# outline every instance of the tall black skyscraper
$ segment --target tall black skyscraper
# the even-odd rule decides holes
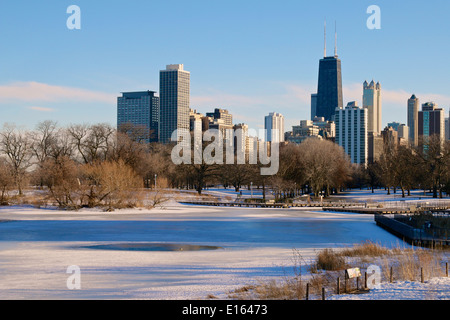
[[[316,106],[316,112],[315,116],[322,117],[329,121],[333,120],[336,108],[343,108],[342,80],[341,67],[341,61],[337,55],[337,47],[335,42],[335,56],[326,57],[326,31],[325,33],[325,43],[324,58],[320,60],[319,67],[319,73]]]

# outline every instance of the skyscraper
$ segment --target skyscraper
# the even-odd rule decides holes
[[[422,105],[422,110],[418,114],[418,121],[419,123],[418,128],[418,132],[420,138],[421,136],[424,143],[428,137],[435,135],[439,136],[440,140],[443,142],[445,139],[445,116],[444,109],[438,107],[434,102],[428,102]]]
[[[316,113],[311,115],[312,120],[315,116],[320,117],[324,117],[326,121],[334,120],[335,110],[337,108],[343,109],[342,77],[341,70],[341,61],[338,57],[337,52],[337,46],[335,42],[335,56],[326,57],[326,35],[325,37],[324,58],[319,61],[319,72],[316,108]],[[326,34],[326,28],[325,30],[325,36]]]
[[[189,130],[190,84],[190,73],[184,70],[183,64],[174,64],[172,65],[167,65],[165,70],[160,71],[160,139],[160,143],[169,143],[173,132],[178,129],[182,129]]]
[[[382,128],[382,113],[381,90],[381,86],[379,82],[375,84],[373,79],[370,84],[366,81],[364,82],[363,87],[363,108],[368,108],[368,132],[377,135],[381,134]]]
[[[280,142],[284,142],[284,116],[279,113],[274,112],[269,114],[269,115],[265,117],[265,123],[266,137],[265,137],[267,142],[274,142],[278,143]]]
[[[122,93],[122,97],[117,97],[117,127],[119,131],[124,131],[126,132],[133,131],[134,138],[148,142],[158,142],[159,108],[159,98],[154,91],[143,91],[141,92],[126,92]]]
[[[316,116],[325,118],[325,120],[329,121],[333,120],[335,109],[338,108],[342,109],[343,105],[342,83],[341,66],[341,60],[336,57],[325,57],[319,61],[319,75],[317,95]]]
[[[407,125],[409,128],[409,140],[411,144],[417,146],[418,144],[418,139],[419,135],[418,132],[418,128],[419,124],[418,123],[419,103],[419,99],[413,94],[409,100],[408,98],[408,104]]]
[[[311,94],[311,120],[315,120],[313,119],[317,117],[317,94],[313,93],[315,94]]]
[[[350,157],[352,163],[367,165],[369,153],[368,146],[368,133],[367,129],[368,113],[368,109],[359,107],[356,102],[351,102],[343,109],[337,107],[335,111],[336,133],[336,141],[345,151]]]

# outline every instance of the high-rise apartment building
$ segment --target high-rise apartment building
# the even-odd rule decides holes
[[[225,125],[231,126],[233,125],[232,114],[229,113],[228,110],[217,108],[213,111],[215,112],[206,113],[206,116],[215,119],[221,119]]]
[[[435,135],[439,136],[440,140],[443,141],[445,140],[445,116],[444,109],[438,107],[434,102],[428,102],[422,105],[422,110],[418,114],[418,131],[419,137],[421,137],[423,141],[429,137]]]
[[[126,92],[122,93],[122,96],[117,98],[117,130],[126,132],[133,131],[134,138],[147,142],[158,142],[159,109],[159,98],[154,91],[142,91],[138,92]]]
[[[204,118],[204,115],[200,113],[199,114],[196,110],[190,109],[190,115],[189,113],[190,119],[190,126],[189,128],[191,132],[195,132],[201,134],[203,133],[203,123],[202,119]]]
[[[376,83],[372,80],[370,84],[366,81],[364,82],[363,87],[363,108],[368,108],[368,132],[377,135],[381,134],[382,128],[382,111],[381,90],[381,86],[379,82]]]
[[[336,137],[336,141],[345,151],[350,157],[352,163],[358,164],[367,165],[369,152],[368,151],[368,132],[367,128],[368,118],[368,112],[366,108],[359,107],[356,102],[350,102],[344,109],[336,108],[335,113]]]
[[[265,124],[266,142],[273,142],[277,143],[284,142],[284,116],[279,113],[274,112],[269,114],[269,115],[265,117]]]
[[[404,124],[400,124],[397,130],[398,134],[398,138],[400,139],[404,139],[406,141],[410,140],[409,139],[409,127]]]
[[[445,128],[446,136],[446,140],[450,140],[450,109],[449,111],[449,117],[445,119]]]
[[[419,99],[413,94],[409,100],[408,98],[407,115],[407,125],[409,129],[409,141],[412,145],[417,146],[418,144],[418,139],[419,135],[418,131],[419,121],[418,117],[419,109]]]
[[[160,139],[160,143],[169,143],[173,132],[178,129],[182,129],[189,130],[190,110],[190,72],[184,70],[183,64],[174,64],[172,65],[167,65],[165,70],[160,70],[160,127],[159,125]]]

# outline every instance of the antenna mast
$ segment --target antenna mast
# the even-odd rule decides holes
[[[324,59],[326,56],[326,21],[325,19],[324,26]]]
[[[336,58],[337,56],[337,24],[335,20],[335,52],[334,54]]]

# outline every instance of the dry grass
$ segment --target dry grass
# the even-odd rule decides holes
[[[339,253],[331,249],[325,249],[320,251],[317,255],[315,264],[311,268],[312,273],[318,270],[336,271],[346,269],[347,265],[345,258]]]
[[[367,241],[360,244],[354,245],[353,247],[344,249],[339,252],[340,255],[348,257],[377,257],[390,254],[392,250],[390,250],[370,241]]]
[[[424,278],[427,279],[434,277],[441,277],[445,275],[445,272],[443,266],[443,261],[445,260],[444,251],[440,250],[421,249],[406,249],[400,252],[396,250],[389,259],[383,259],[383,269],[385,278],[388,279],[391,267],[393,271],[394,280],[417,281],[421,280],[421,268],[423,271]]]
[[[351,267],[358,267],[357,261],[361,261],[362,257],[368,263],[378,265],[382,271],[382,281],[389,281],[391,269],[393,273],[393,281],[421,281],[421,268],[422,268],[425,281],[433,277],[440,277],[445,276],[445,264],[448,252],[437,249],[407,249],[398,247],[389,249],[372,242],[366,242],[340,250],[325,249],[318,252],[315,259],[307,268],[309,274],[301,275],[303,260],[298,250],[294,250],[293,259],[294,276],[285,278],[278,281],[274,280],[261,282],[257,285],[242,287],[229,293],[230,298],[234,299],[283,300],[290,300],[305,299],[306,291],[306,285],[309,284],[309,290],[310,298],[320,299],[322,287],[326,289],[329,294],[337,291],[337,278],[344,279],[345,275],[345,269]],[[351,279],[348,283],[348,290],[356,288],[356,279]],[[360,267],[363,277],[366,268]],[[360,287],[363,286],[363,280],[360,280]],[[343,281],[341,281],[341,293],[343,288]]]

